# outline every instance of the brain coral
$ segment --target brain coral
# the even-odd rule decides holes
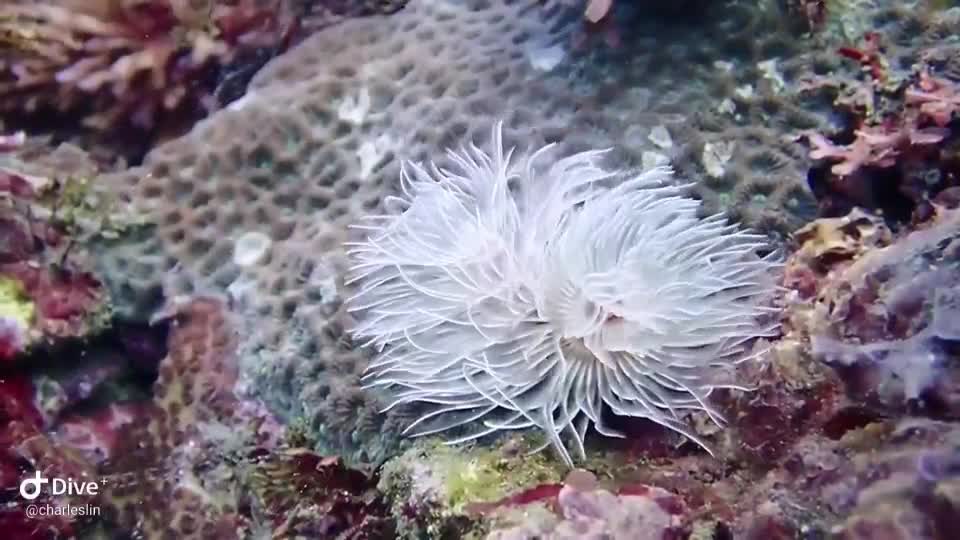
[[[669,169],[659,168],[631,177],[597,166],[602,152],[581,152],[548,164],[542,158],[549,145],[522,160],[502,146],[501,125],[495,126],[489,153],[474,147],[451,153],[456,169],[412,166],[402,174],[403,197],[391,200],[400,212],[369,218],[361,227],[370,232],[350,250],[360,290],[349,305],[366,316],[354,332],[383,352],[370,367],[371,384],[394,389],[394,404],[420,402],[438,405],[408,427],[418,434],[436,433],[480,419],[485,428],[458,440],[467,440],[506,429],[541,428],[568,465],[574,462],[559,436],[570,433],[580,456],[585,457],[583,438],[589,425],[605,435],[620,435],[603,420],[604,407],[618,415],[644,417],[682,433],[704,445],[681,418],[687,410],[705,410],[718,425],[721,421],[706,400],[713,387],[724,383],[723,372],[743,357],[750,339],[773,331],[760,323],[764,301],[774,289],[774,263],[755,254],[764,237],[740,232],[720,215],[698,219],[698,203],[672,182]]]
[[[360,390],[360,377],[369,361],[342,332],[352,322],[343,309],[345,263],[342,248],[348,223],[379,209],[383,198],[396,190],[400,159],[423,161],[464,140],[489,143],[489,125],[503,117],[505,145],[557,143],[563,153],[614,146],[610,159],[623,167],[639,166],[650,151],[675,160],[699,154],[684,135],[692,110],[716,107],[714,59],[731,57],[744,66],[730,82],[759,78],[751,63],[778,49],[751,51],[743,43],[765,42],[730,32],[741,23],[700,21],[696,26],[670,25],[670,46],[662,47],[663,24],[651,17],[636,17],[637,30],[620,52],[575,53],[571,38],[582,18],[577,9],[523,0],[413,0],[397,14],[350,20],[323,29],[264,68],[255,78],[247,95],[197,125],[190,134],[155,148],[141,166],[105,179],[104,185],[128,194],[131,209],[147,223],[141,236],[123,244],[103,246],[101,262],[119,309],[141,317],[157,303],[160,284],[170,293],[230,291],[253,316],[242,347],[248,385],[286,417],[301,417],[328,451],[359,460],[375,459],[391,446],[412,412],[401,407],[379,417],[374,399]],[[657,125],[673,132],[673,148],[661,148],[648,137]],[[806,196],[802,178],[783,176],[801,198]],[[680,169],[693,182],[704,176],[699,166]],[[723,8],[718,15],[743,19],[747,11]],[[796,223],[803,215],[785,212],[777,224]],[[736,184],[732,167],[725,178]]]

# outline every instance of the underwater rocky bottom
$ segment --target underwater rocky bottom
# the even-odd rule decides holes
[[[351,3],[223,0],[207,6],[163,0],[53,2],[12,0],[0,6],[0,459],[0,536],[16,540],[165,538],[448,539],[950,539],[960,519],[960,67],[960,7],[944,1],[788,2],[554,2],[421,0]],[[737,365],[734,379],[747,389],[715,389],[708,403],[727,420],[723,429],[695,410],[682,418],[713,452],[647,420],[609,416],[624,438],[586,435],[586,457],[567,467],[536,430],[512,432],[456,446],[401,436],[418,411],[400,406],[381,415],[375,393],[360,388],[368,357],[348,336],[342,249],[347,224],[381,208],[400,178],[400,160],[439,159],[444,148],[485,139],[496,119],[505,119],[504,139],[530,148],[556,141],[565,152],[615,146],[610,156],[643,170],[670,163],[709,213],[721,211],[758,231],[786,257],[775,300],[779,330],[752,343],[764,356]]]
[[[4,300],[32,310],[45,344],[5,361],[0,379],[2,528],[12,538],[396,538],[947,538],[960,515],[960,371],[957,367],[960,200],[948,189],[915,222],[893,233],[880,217],[858,210],[842,217],[817,219],[799,231],[783,276],[781,335],[770,340],[771,349],[764,361],[740,363],[737,379],[755,381],[750,391],[717,390],[710,399],[730,423],[723,431],[693,415],[713,444],[713,456],[679,435],[644,420],[617,422],[626,439],[587,437],[588,458],[571,471],[549,450],[528,454],[541,444],[538,434],[523,432],[489,442],[451,447],[429,439],[407,444],[397,456],[373,465],[346,463],[340,456],[317,453],[302,425],[280,423],[261,402],[241,391],[237,345],[239,316],[221,298],[200,296],[173,299],[148,325],[112,321],[102,313],[100,282],[70,266],[4,263]],[[24,501],[21,481],[35,477],[49,480],[36,498]],[[47,257],[60,241],[51,239],[44,252],[22,253],[23,257]],[[16,222],[4,222],[7,237],[24,234]]]

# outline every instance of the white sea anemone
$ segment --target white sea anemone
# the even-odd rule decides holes
[[[604,151],[583,152],[537,167],[548,147],[519,160],[503,148],[501,124],[494,126],[490,155],[473,146],[448,153],[454,169],[407,164],[401,174],[402,196],[387,200],[387,215],[371,216],[362,226],[364,240],[350,244],[352,278],[359,290],[348,305],[359,317],[353,335],[380,352],[364,377],[368,385],[389,387],[393,399],[388,409],[402,403],[425,402],[435,406],[408,427],[407,434],[427,435],[477,421],[483,427],[449,443],[454,444],[501,430],[539,427],[568,464],[573,461],[560,436],[567,431],[579,455],[584,456],[583,439],[590,424],[603,435],[620,436],[604,422],[604,408],[617,415],[647,418],[683,434],[705,447],[683,418],[691,410],[705,411],[718,425],[723,421],[706,400],[711,390],[724,385],[725,374],[736,362],[751,358],[751,340],[774,333],[776,324],[764,323],[765,301],[776,287],[774,275],[779,266],[773,256],[757,256],[765,237],[740,231],[721,216],[697,218],[698,201],[685,196],[688,186],[674,185],[670,169],[662,167],[631,177],[599,166]]]

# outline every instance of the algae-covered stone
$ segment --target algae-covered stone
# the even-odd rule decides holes
[[[16,280],[0,276],[0,318],[9,319],[24,329],[29,328],[32,322],[35,312],[34,304],[27,296],[21,284]]]
[[[35,316],[35,308],[33,303],[29,298],[18,281],[0,276],[0,360],[8,359],[22,351],[27,345],[27,335]]]
[[[402,538],[482,538],[486,527],[470,509],[472,504],[498,501],[524,488],[539,484],[560,482],[565,467],[545,453],[527,454],[532,446],[523,441],[513,440],[500,447],[491,448],[459,446],[453,447],[431,441],[419,442],[407,451],[386,463],[382,471],[379,489],[385,493],[390,501],[391,511],[398,523],[398,535]]]

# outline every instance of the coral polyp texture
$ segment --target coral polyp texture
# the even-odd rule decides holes
[[[764,321],[778,265],[773,254],[758,256],[766,239],[728,224],[724,216],[697,217],[699,202],[685,195],[687,186],[674,184],[669,168],[656,168],[635,176],[602,167],[603,151],[582,152],[548,162],[549,145],[518,160],[503,146],[501,124],[494,126],[489,154],[472,145],[447,154],[454,168],[410,164],[401,172],[402,195],[386,202],[387,214],[367,217],[358,227],[368,233],[349,250],[359,291],[348,303],[361,319],[353,335],[381,352],[366,373],[369,385],[390,387],[394,404],[424,402],[437,406],[412,423],[407,432],[424,436],[482,419],[483,427],[451,442],[464,441],[507,429],[540,428],[568,464],[573,461],[560,436],[568,432],[579,455],[584,457],[584,435],[591,424],[601,435],[619,435],[602,417],[606,407],[619,416],[642,417],[677,431],[704,445],[683,418],[689,410],[705,411],[718,425],[723,421],[706,400],[712,389],[729,383],[724,372],[741,359],[751,358],[751,340],[774,333],[776,325]]]

